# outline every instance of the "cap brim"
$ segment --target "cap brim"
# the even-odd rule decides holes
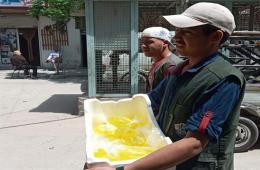
[[[168,16],[163,16],[169,23],[176,27],[181,28],[185,28],[198,26],[208,24],[203,22],[202,22],[189,17],[184,15],[166,15]]]

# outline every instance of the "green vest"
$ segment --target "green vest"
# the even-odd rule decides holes
[[[162,80],[166,77],[168,73],[165,73],[169,71],[170,72],[169,68],[173,66],[175,67],[178,64],[182,62],[182,59],[181,59],[177,56],[175,54],[171,54],[170,56],[164,58],[157,63],[156,64],[153,69],[152,67],[151,69],[148,76],[151,74],[152,80],[152,82],[149,81],[149,76],[148,79],[148,83],[146,85],[146,91],[148,92],[150,91],[159,85]]]
[[[244,94],[245,82],[243,75],[240,71],[236,69],[229,63],[219,56],[213,62],[203,67],[196,73],[185,72],[182,76],[183,76],[177,83],[174,96],[167,110],[159,110],[164,113],[164,115],[162,131],[171,138],[173,142],[179,140],[184,137],[185,131],[176,130],[180,125],[184,127],[188,118],[191,116],[194,105],[202,97],[202,93],[209,89],[224,79],[230,76],[240,82],[242,91],[241,89],[240,99],[237,103],[228,117],[228,119],[224,125],[223,130],[218,142],[209,142],[200,154],[177,166],[177,170],[233,170],[233,152],[235,140],[235,133],[239,118],[240,105]],[[171,88],[167,87],[165,94],[171,94]],[[162,103],[167,102],[164,96]],[[171,86],[170,82],[167,86]]]

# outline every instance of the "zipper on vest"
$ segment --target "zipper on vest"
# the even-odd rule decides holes
[[[173,120],[173,115],[168,113],[168,112],[167,110],[167,114],[169,114],[168,119],[169,120],[165,122],[167,122],[165,130],[165,135],[168,134],[169,131]]]

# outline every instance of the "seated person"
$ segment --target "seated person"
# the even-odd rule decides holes
[[[58,50],[58,48],[55,48],[54,51],[51,52],[48,57],[46,61],[46,63],[47,63],[51,62],[53,65],[57,75],[58,73],[59,75],[59,64],[61,61],[61,56]]]
[[[13,56],[10,59],[13,66],[14,66],[18,69],[23,69],[24,71],[25,78],[26,77],[30,77],[29,72],[30,69],[34,70],[33,71],[32,77],[30,78],[35,79],[37,78],[37,66],[32,65],[31,66],[28,62],[24,57],[20,51],[21,50],[16,50],[13,52]]]

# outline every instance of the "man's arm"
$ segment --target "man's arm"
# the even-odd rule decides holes
[[[207,137],[198,133],[194,133],[188,132],[185,138],[166,146],[152,153],[145,157],[125,166],[125,170],[148,170],[146,169],[153,170],[164,170],[168,168],[172,167],[185,161],[193,157],[201,152],[203,148],[207,145],[208,141]]]
[[[186,123],[186,131],[196,132],[198,131],[205,134],[211,142],[217,142],[223,130],[223,127],[227,120],[234,107],[237,105],[240,98],[240,93],[241,89],[240,84],[238,79],[234,79],[233,77],[229,77],[224,80],[216,85],[206,92],[203,95],[199,100],[197,100],[194,108],[193,113],[189,118]]]
[[[170,79],[170,76],[167,76],[167,77],[163,79],[157,87],[148,93],[148,96],[151,102],[151,105],[154,111],[155,111],[159,110],[160,104],[161,106],[161,101],[163,97],[165,90],[166,87],[169,79]],[[158,114],[156,113],[158,112],[154,113],[154,114]]]
[[[21,55],[20,54],[19,59],[22,65],[25,64],[25,65],[29,63],[28,62],[25,58],[25,57]]]
[[[200,153],[207,144],[208,140],[205,136],[198,133],[194,133],[188,132],[185,138],[173,143],[166,146],[150,154],[149,155],[134,162],[123,167],[126,170],[164,170],[168,168],[172,167],[185,161],[191,158]],[[113,170],[116,169],[110,166],[106,166],[100,165],[102,166],[90,168],[90,170]]]

